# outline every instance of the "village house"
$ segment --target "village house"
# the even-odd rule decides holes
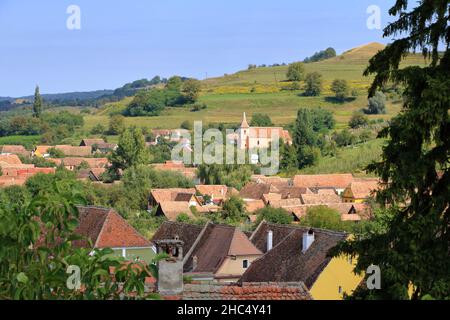
[[[226,185],[196,185],[195,187],[197,194],[203,197],[204,200],[205,196],[209,198],[209,203],[219,205],[223,204],[223,203],[229,196],[229,191],[231,192],[232,188],[229,189]],[[206,204],[205,200],[203,204]]]
[[[171,233],[167,233],[168,239],[154,240],[157,252],[163,252],[169,255],[167,258],[163,259],[158,262],[158,277],[156,285],[153,282],[145,286],[145,291],[148,293],[158,292],[163,300],[312,300],[310,293],[303,282],[276,283],[242,283],[208,282],[191,281],[185,284],[183,269],[185,258],[184,254],[186,249],[193,246],[191,241],[188,245],[177,237],[174,240]],[[195,314],[192,307],[185,305],[183,314],[188,315]],[[167,226],[166,230],[175,228],[186,229],[186,225],[177,225],[171,224],[171,226]],[[199,230],[188,238],[193,239]],[[162,231],[159,236],[165,236]]]
[[[374,196],[375,191],[380,188],[380,183],[378,179],[360,179],[354,181],[350,183],[343,193],[342,197],[344,202],[355,203],[362,203],[366,201],[370,197]]]
[[[94,158],[72,157],[66,157],[58,159],[54,158],[47,158],[48,161],[54,162],[56,166],[63,166],[68,170],[73,171],[80,167],[84,162],[88,167],[89,168],[106,168],[109,164],[109,162],[107,158]]]
[[[291,184],[295,187],[299,187],[308,188],[315,193],[319,193],[321,189],[334,189],[338,195],[341,195],[347,187],[354,179],[352,174],[322,174],[318,175],[295,175],[292,180]]]
[[[201,202],[196,196],[196,192],[195,188],[168,188],[164,189],[151,189],[148,202],[148,209],[150,210],[155,207],[156,207],[162,202],[172,201],[179,202],[187,202],[189,206],[201,206]]]
[[[0,167],[2,174],[0,177],[0,187],[7,187],[17,185],[24,185],[28,178],[33,176],[39,173],[49,174],[55,172],[55,168],[37,168],[32,164],[23,164],[19,157],[14,154],[0,154]]]
[[[116,149],[118,145],[116,144],[108,143],[103,140],[105,139],[96,138],[98,139],[83,139],[80,143],[79,147],[90,147],[92,148],[92,152],[97,153],[101,153],[105,154],[112,151]]]
[[[193,219],[195,218],[191,210],[191,206],[189,202],[185,201],[161,201],[157,207],[155,215],[158,216],[164,216],[170,221],[176,221],[178,216],[181,214],[185,214]]]
[[[91,248],[111,248],[115,255],[121,256],[131,261],[140,260],[150,263],[153,257],[155,252],[152,244],[137,231],[113,209],[107,208],[87,206],[88,207],[78,207],[79,215],[79,224],[74,233],[84,236],[84,239],[74,241],[73,244],[76,247]]]
[[[235,227],[224,225],[218,225],[210,222],[202,227],[180,223],[172,222],[164,222],[152,238],[153,243],[167,239],[174,239],[182,241],[183,245],[182,250],[184,256],[182,261],[184,274],[195,280],[204,281],[231,282],[237,281],[254,260],[262,256],[262,252],[255,247],[244,233]]]
[[[250,127],[247,120],[245,111],[243,114],[243,118],[237,132],[227,136],[227,139],[231,141],[236,144],[239,149],[251,150],[252,149],[262,149],[269,148],[272,142],[272,138],[281,139],[287,144],[292,144],[292,139],[289,133],[289,131],[285,130],[281,127]]]
[[[195,184],[196,183],[200,183],[200,181],[197,176],[197,169],[193,167],[186,167],[182,161],[166,161],[165,163],[157,164],[152,164],[151,167],[152,167],[156,170],[167,171],[175,172],[179,173],[187,178],[193,180]]]
[[[0,154],[11,154],[18,155],[26,157],[30,155],[32,153],[31,152],[26,150],[24,146],[20,145],[2,145],[4,146],[0,146]]]
[[[353,271],[356,261],[344,256],[333,258],[326,256],[330,249],[349,237],[347,233],[283,225],[279,225],[262,222],[252,234],[250,240],[264,255],[253,262],[240,279],[240,283],[251,282],[303,282],[310,292],[313,299],[322,300],[342,300],[344,293],[351,294],[364,278],[359,275],[355,275]]]
[[[69,156],[76,157],[88,157],[92,155],[92,147],[90,146],[78,146],[62,145],[50,146],[46,146],[40,145],[42,146],[38,146],[33,150],[32,155],[35,156],[47,158],[50,157],[49,150],[49,149],[53,148],[60,151],[66,156],[71,157]]]

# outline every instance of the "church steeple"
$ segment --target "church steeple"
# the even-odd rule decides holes
[[[246,118],[246,114],[244,111],[243,116],[243,118],[241,123],[240,128],[249,128],[249,125]]]

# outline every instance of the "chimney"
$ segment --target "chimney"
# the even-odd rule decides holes
[[[195,254],[195,256],[193,256],[192,261],[192,270],[195,270],[197,268],[198,262],[198,258]]]
[[[267,252],[271,250],[273,247],[273,231],[271,230],[269,230],[267,236]]]
[[[314,241],[315,237],[313,229],[308,230],[310,231],[304,233],[303,235],[302,248],[302,252],[305,253],[309,248]]]
[[[176,239],[169,240],[165,240],[155,241],[158,253],[164,253],[168,254],[168,258],[158,261],[158,273],[157,286],[158,292],[162,295],[177,295],[183,293],[183,249],[182,251],[183,241]]]

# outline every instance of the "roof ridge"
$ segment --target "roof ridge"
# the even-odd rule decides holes
[[[313,227],[308,226],[304,226],[300,225],[300,226],[289,225],[285,225],[267,222],[265,223],[270,226],[275,226],[284,228],[288,228],[294,230],[298,230],[301,228],[307,228],[312,229],[315,231],[327,234],[336,235],[348,235],[349,233],[345,231],[341,231],[331,230]]]

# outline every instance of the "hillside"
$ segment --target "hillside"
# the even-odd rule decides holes
[[[324,91],[320,97],[306,97],[301,95],[302,91],[287,91],[282,88],[287,86],[286,77],[287,66],[267,67],[241,71],[221,77],[207,79],[203,81],[203,91],[199,101],[208,104],[208,109],[197,112],[192,112],[187,108],[168,108],[159,117],[145,117],[127,118],[126,123],[153,128],[176,128],[184,121],[202,120],[206,122],[214,122],[237,123],[241,120],[242,112],[246,111],[249,116],[256,112],[269,114],[276,125],[285,125],[294,121],[298,108],[303,107],[313,108],[322,107],[333,112],[338,124],[338,128],[346,127],[353,112],[367,106],[367,91],[372,79],[362,75],[371,57],[384,47],[380,44],[372,43],[345,52],[337,57],[305,65],[306,72],[316,71],[322,74],[324,79]],[[330,90],[331,82],[337,78],[346,79],[358,94],[354,100],[341,104],[336,103],[329,97],[333,94]],[[130,99],[113,103],[107,104],[95,115],[87,117],[86,129],[90,129],[97,123],[107,123],[109,114],[119,112],[125,108]],[[400,110],[400,105],[389,103],[387,115],[370,116],[370,118],[380,118],[389,119]],[[423,58],[419,55],[412,55],[405,60],[404,65],[423,63]]]

